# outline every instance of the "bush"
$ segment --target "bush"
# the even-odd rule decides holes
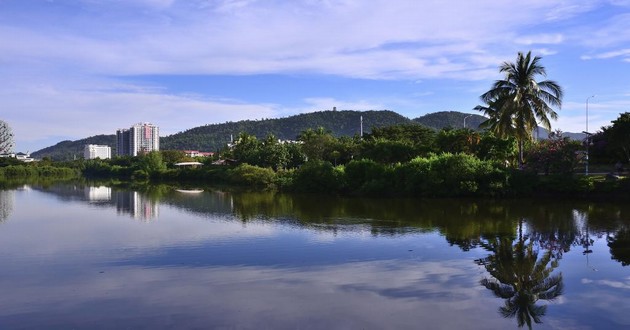
[[[334,167],[330,162],[322,161],[309,161],[294,172],[295,174],[293,178],[293,186],[292,190],[304,192],[336,192],[342,190],[344,186],[344,167]]]
[[[346,165],[344,170],[345,176],[345,180],[347,187],[350,191],[360,191],[367,185],[375,185],[375,181],[380,181],[384,179],[386,169],[386,165],[379,164],[372,160],[363,159],[365,160],[352,161]]]
[[[493,195],[500,194],[505,187],[506,177],[505,171],[490,161],[483,161],[472,155],[466,154],[447,154],[433,155],[427,158],[416,158],[408,163],[398,166],[394,171],[394,175],[397,189],[409,194],[434,197],[463,196],[476,194],[485,195]]]
[[[234,184],[252,186],[262,187],[270,186],[274,182],[276,175],[274,171],[270,168],[264,168],[247,164],[242,164],[228,171],[228,175],[230,182]]]

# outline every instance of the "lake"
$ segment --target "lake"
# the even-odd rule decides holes
[[[140,191],[82,184],[55,184],[44,186],[26,185],[0,191],[0,329],[364,329],[505,329],[531,326],[537,329],[617,329],[630,326],[630,204],[558,200],[386,199],[340,198],[333,196],[211,190],[185,190],[162,186],[144,188]]]

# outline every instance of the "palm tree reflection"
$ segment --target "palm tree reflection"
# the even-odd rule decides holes
[[[505,305],[499,308],[500,314],[506,318],[516,318],[519,327],[526,325],[531,329],[533,320],[536,323],[542,323],[541,317],[546,314],[547,305],[537,305],[538,300],[544,300],[551,301],[562,294],[563,286],[562,274],[551,275],[553,271],[558,265],[558,261],[554,258],[551,251],[547,251],[542,257],[538,258],[539,253],[534,247],[533,242],[529,242],[521,237],[515,245],[510,237],[496,239],[483,245],[494,253],[484,259],[479,260],[493,278],[481,280],[481,284],[494,293],[496,297],[505,299]]]

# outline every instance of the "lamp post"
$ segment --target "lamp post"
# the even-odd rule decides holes
[[[584,132],[586,135],[586,148],[585,159],[586,163],[585,168],[585,175],[588,176],[589,172],[589,146],[590,134],[588,130],[588,109],[589,99],[595,97],[595,95],[593,95],[586,98],[586,131]]]
[[[463,125],[464,130],[466,127],[466,119],[474,115],[472,115],[473,114],[466,116],[465,118],[464,116]]]

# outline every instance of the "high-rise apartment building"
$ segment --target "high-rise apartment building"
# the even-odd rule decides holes
[[[105,145],[96,145],[88,144],[90,145],[85,145],[84,152],[84,159],[94,159],[98,158],[103,159],[110,159],[111,157],[111,149],[109,146]]]
[[[117,130],[117,155],[125,155],[136,156],[140,153],[147,153],[151,151],[159,151],[159,128],[149,123],[139,123],[134,125],[129,129],[121,129]]]

